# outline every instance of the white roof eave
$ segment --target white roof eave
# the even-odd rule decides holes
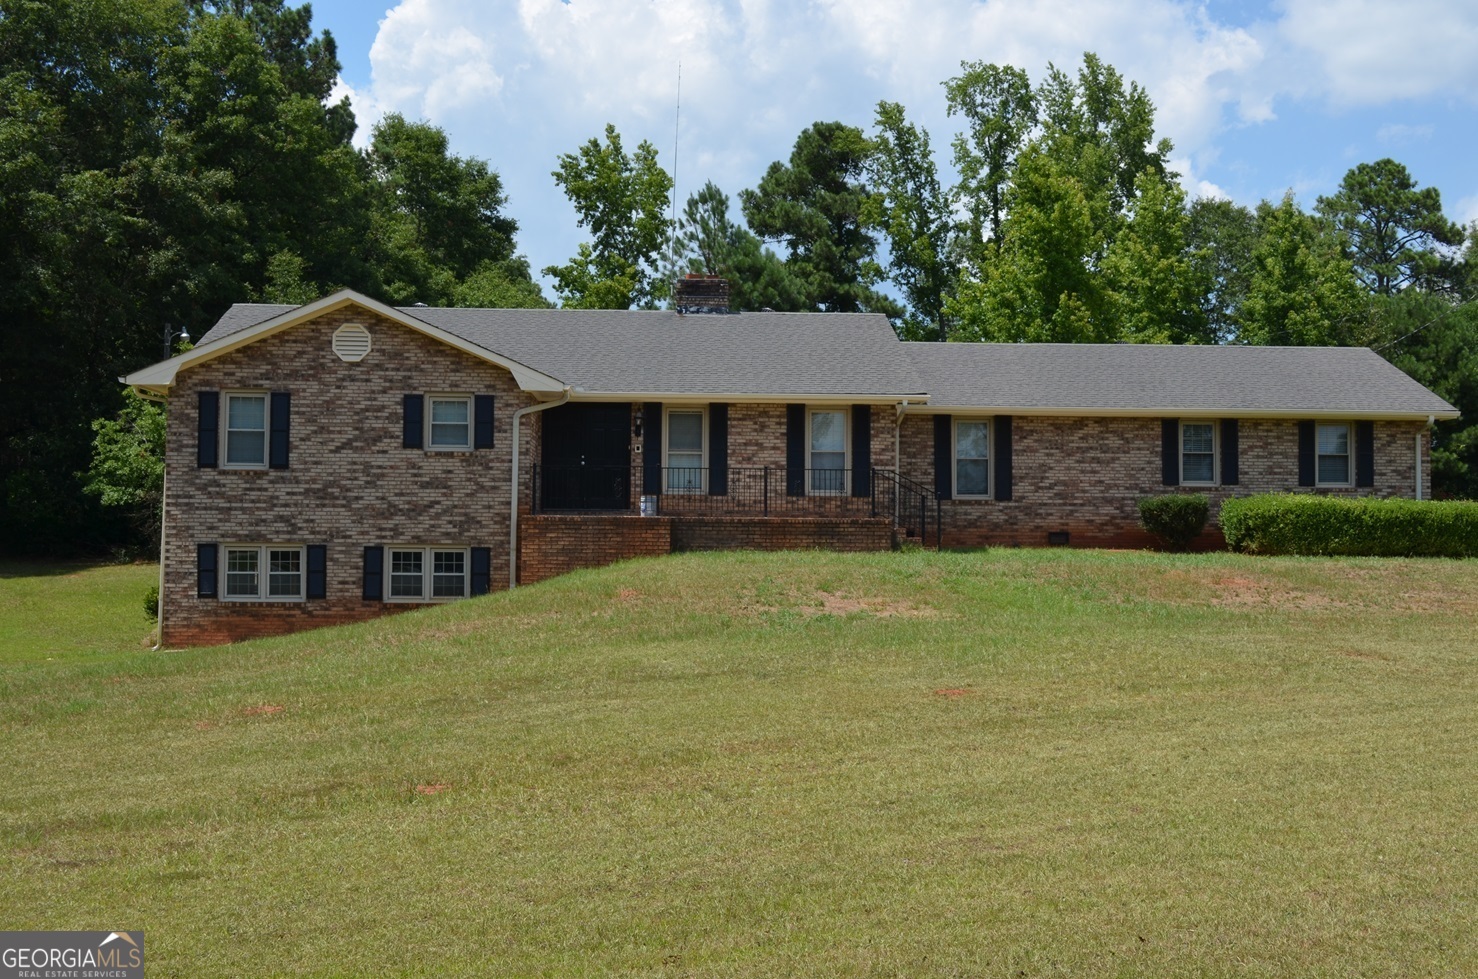
[[[394,308],[351,290],[342,290],[329,296],[286,312],[263,322],[194,348],[184,353],[126,375],[121,381],[142,392],[165,394],[171,389],[180,370],[215,358],[320,315],[352,304],[454,347],[479,359],[496,364],[508,370],[523,391],[557,391],[566,386],[564,382],[512,359],[477,345]]]

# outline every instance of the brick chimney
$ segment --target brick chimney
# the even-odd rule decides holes
[[[680,313],[728,313],[730,289],[728,281],[720,276],[690,273],[673,283],[673,308]]]

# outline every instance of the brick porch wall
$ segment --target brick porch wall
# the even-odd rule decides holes
[[[673,522],[671,518],[633,516],[629,514],[556,514],[521,517],[519,525],[519,584],[530,584],[583,568],[598,567],[637,557],[666,555],[672,551]]]
[[[1137,499],[1169,492],[1204,492],[1211,500],[1211,523],[1198,546],[1211,548],[1222,543],[1217,519],[1221,502],[1230,497],[1272,492],[1315,492],[1298,486],[1296,421],[1243,419],[1239,425],[1239,486],[1170,488],[1161,484],[1160,419],[1018,416],[1013,419],[1013,501],[953,500],[941,503],[945,546],[1046,545],[1049,531],[1068,531],[1072,545],[1110,547],[1154,547],[1158,542],[1138,526]],[[1322,495],[1414,496],[1415,435],[1425,429],[1421,423],[1377,422],[1375,426],[1375,486],[1371,489],[1318,489]],[[903,473],[932,488],[934,483],[932,416],[907,415],[901,432]],[[1430,496],[1430,439],[1423,434],[1423,496]]]
[[[212,644],[366,619],[408,607],[362,600],[363,546],[393,544],[491,547],[493,588],[506,587],[511,433],[513,410],[531,402],[505,370],[357,308],[329,313],[180,373],[168,414],[163,641],[169,646]],[[230,602],[196,596],[196,545],[213,542],[327,546],[327,599],[302,602]],[[289,391],[291,399],[290,468],[283,470],[200,469],[196,464],[199,390]],[[447,453],[402,448],[402,394],[430,392],[491,393],[496,397],[494,449]],[[346,321],[364,324],[372,334],[372,351],[359,363],[344,363],[330,350],[332,332]],[[528,459],[532,440],[526,436],[523,451]]]
[[[626,514],[571,513],[530,516],[520,519],[519,550],[519,584],[532,584],[579,569],[598,567],[637,557],[660,556],[676,551],[821,549],[846,552],[880,551],[892,548],[892,524],[886,519],[859,518],[715,517],[643,517]]]

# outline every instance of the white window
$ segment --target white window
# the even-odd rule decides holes
[[[426,445],[430,450],[471,450],[471,438],[472,397],[464,395],[431,395],[427,397],[428,407],[426,415],[428,427]]]
[[[386,600],[393,602],[427,602],[463,598],[469,594],[469,552],[466,548],[397,546],[389,548],[389,588]]]
[[[1345,423],[1319,423],[1316,430],[1317,474],[1317,484],[1323,486],[1347,486],[1351,484],[1350,438],[1350,426]]]
[[[222,598],[234,601],[300,601],[304,599],[304,547],[292,545],[262,545],[228,544],[225,548],[225,586]]]
[[[989,498],[989,421],[981,419],[955,419],[954,424],[955,432],[954,445],[955,461],[954,496],[967,498],[974,497]]]
[[[812,494],[843,494],[848,493],[847,410],[815,409],[808,412],[808,448],[807,465],[809,472],[808,491]]]
[[[704,410],[675,408],[666,410],[666,437],[665,456],[666,478],[665,491],[671,493],[705,493],[707,487],[706,452],[706,416]]]
[[[226,408],[224,424],[225,459],[224,465],[229,468],[265,468],[267,463],[268,396],[265,392],[226,393]]]
[[[1211,422],[1188,422],[1181,422],[1181,483],[1188,485],[1216,485],[1216,425]]]

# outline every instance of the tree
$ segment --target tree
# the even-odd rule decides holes
[[[1187,306],[1187,291],[1200,277],[1184,245],[1184,195],[1170,189],[1174,177],[1164,166],[1172,144],[1154,138],[1154,108],[1146,93],[1089,52],[1075,77],[1051,65],[1044,81],[1031,92],[1028,112],[1026,76],[1015,69],[966,64],[966,74],[945,84],[953,97],[979,126],[979,135],[957,144],[957,156],[970,180],[960,186],[974,213],[991,215],[993,246],[978,249],[968,277],[945,307],[946,315],[957,318],[960,339],[1094,341],[1204,336],[1199,314]],[[1139,220],[1145,225],[1110,258],[1117,239]]]
[[[1224,199],[1199,198],[1188,207],[1185,235],[1191,257],[1204,288],[1198,301],[1210,342],[1225,343],[1235,340],[1241,307],[1249,288],[1253,252],[1257,238],[1257,217],[1250,209]]]
[[[983,279],[963,283],[955,300],[946,304],[946,314],[958,321],[954,339],[1005,342],[1111,342],[1104,313],[1103,281],[1084,259],[1104,248],[1089,193],[1076,176],[1039,144],[1033,144],[1020,156],[1014,181],[1007,195],[1008,217],[1003,223],[999,253],[988,263]]]
[[[532,280],[527,259],[519,257],[498,262],[489,260],[482,263],[473,273],[462,280],[455,288],[452,298],[453,305],[461,307],[494,308],[550,308],[552,304],[544,297],[537,283]]]
[[[945,82],[948,115],[963,115],[967,129],[953,140],[954,164],[960,178],[951,195],[970,215],[964,237],[964,258],[978,260],[981,248],[1000,244],[1005,190],[1014,173],[1016,161],[1037,121],[1037,103],[1027,73],[1014,67],[961,61],[961,74]]]
[[[1258,242],[1252,253],[1252,268],[1247,295],[1239,312],[1238,339],[1244,343],[1264,345],[1343,345],[1352,342],[1363,307],[1359,286],[1349,261],[1342,256],[1337,238],[1315,218],[1303,212],[1288,193],[1277,207],[1265,202],[1258,207]]]
[[[579,253],[568,265],[546,267],[543,273],[556,279],[556,288],[565,306],[607,308],[652,307],[667,291],[658,273],[670,228],[666,212],[673,179],[658,165],[656,148],[648,141],[640,142],[634,155],[626,152],[614,125],[606,125],[604,145],[594,137],[572,154],[562,154],[553,176],[577,210],[579,226],[589,228],[594,241],[580,246]]]
[[[689,197],[679,218],[676,238],[674,275],[695,272],[725,277],[730,285],[730,308],[736,311],[801,311],[807,307],[801,286],[780,258],[747,229],[729,218],[729,197],[711,181]]]
[[[1462,411],[1462,418],[1436,422],[1432,436],[1432,495],[1478,499],[1478,302],[1459,303],[1451,298],[1409,289],[1391,297],[1375,299],[1375,317],[1386,340],[1377,349],[1395,365]]]
[[[899,305],[871,288],[882,276],[875,260],[876,244],[866,219],[873,192],[862,180],[873,148],[860,129],[837,122],[817,122],[799,135],[788,162],[773,161],[756,188],[740,192],[743,211],[751,229],[763,239],[785,243],[787,268],[801,283],[808,308],[829,311],[880,311],[897,318],[903,313]]]
[[[947,296],[953,293],[957,274],[948,252],[953,224],[948,203],[941,190],[927,132],[906,121],[903,106],[885,101],[877,104],[877,132],[868,169],[878,193],[873,199],[875,214],[871,222],[882,229],[889,241],[889,276],[908,302],[909,312],[904,327],[905,336],[944,340],[948,332],[943,310]]]
[[[85,491],[98,497],[104,506],[121,508],[128,514],[156,552],[158,548],[163,494],[166,421],[164,408],[145,400],[130,390],[125,395],[125,404],[115,418],[96,420],[91,427],[96,434]]]
[[[507,202],[499,175],[483,161],[452,155],[445,131],[425,123],[413,123],[392,112],[376,125],[365,157],[372,179],[373,218],[367,257],[376,275],[376,291],[403,305],[419,301],[434,305],[453,303],[459,283],[491,263],[516,280],[524,273],[519,289],[537,296],[537,288],[527,276],[527,266],[514,261],[516,222],[502,211]]]
[[[1111,331],[1120,339],[1137,342],[1188,343],[1215,342],[1200,301],[1211,289],[1205,260],[1188,246],[1185,194],[1176,184],[1147,169],[1139,174],[1135,195],[1128,203],[1128,220],[1107,250],[1102,267],[1106,288],[1106,314],[1112,322]]]
[[[1346,173],[1336,194],[1317,199],[1316,211],[1335,225],[1345,239],[1346,252],[1363,284],[1375,295],[1389,296],[1411,286],[1432,290],[1449,285],[1456,265],[1452,254],[1443,255],[1438,246],[1456,250],[1465,239],[1463,228],[1443,216],[1440,193],[1436,188],[1419,189],[1404,165],[1387,158],[1358,165]]]

